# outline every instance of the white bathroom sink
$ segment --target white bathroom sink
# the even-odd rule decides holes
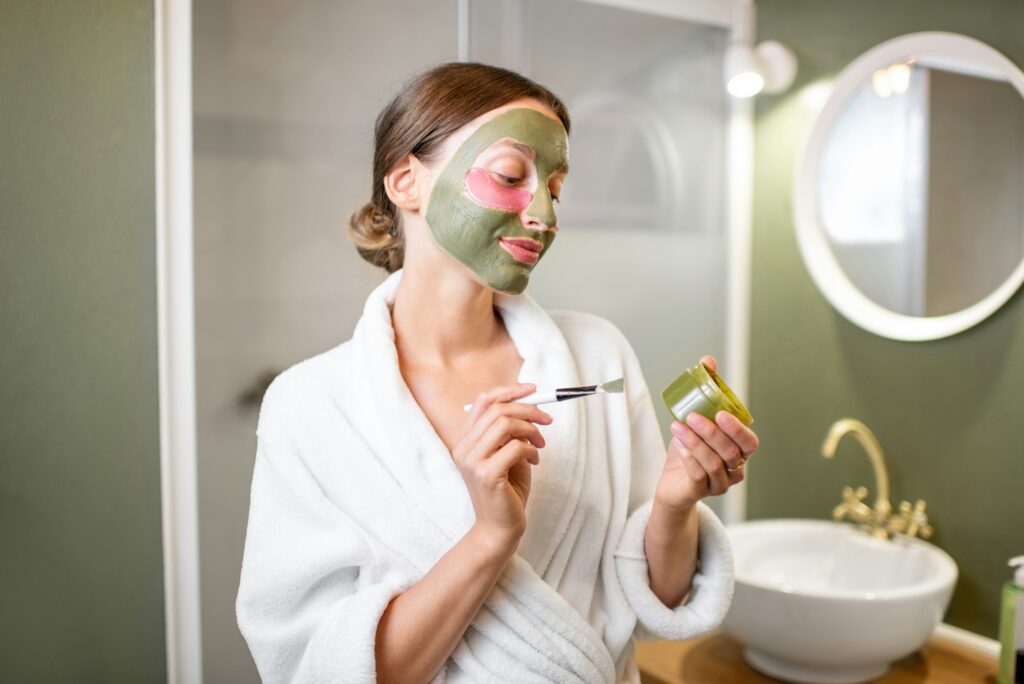
[[[798,519],[773,519],[729,525],[728,529],[734,550],[736,569],[735,597],[722,628],[744,646],[744,657],[753,668],[782,680],[810,684],[850,684],[876,679],[887,671],[891,662],[912,653],[927,642],[946,611],[957,577],[957,566],[948,554],[930,543],[900,535],[889,541],[874,538],[850,524]]]

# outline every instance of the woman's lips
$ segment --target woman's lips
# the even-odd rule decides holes
[[[529,264],[534,264],[538,262],[543,245],[537,241],[525,238],[501,238],[499,241],[503,248],[511,254],[518,261]]]

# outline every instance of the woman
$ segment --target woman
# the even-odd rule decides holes
[[[265,682],[639,682],[631,638],[690,639],[717,627],[730,603],[733,584],[731,553],[720,522],[701,500],[742,480],[744,462],[757,448],[757,436],[729,414],[674,423],[668,453],[662,443],[651,397],[632,348],[616,327],[600,317],[576,312],[545,312],[524,292],[533,268],[551,246],[558,229],[554,206],[568,170],[569,115],[554,94],[515,73],[485,65],[452,63],[433,68],[408,83],[377,120],[372,201],[352,217],[350,229],[361,255],[392,274],[371,293],[351,340],[289,369],[272,383],[261,407],[248,529],[237,603],[237,619]],[[624,376],[624,394],[588,397],[539,407],[515,401],[538,388],[595,384]]]

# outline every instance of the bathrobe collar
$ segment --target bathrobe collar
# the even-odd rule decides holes
[[[378,456],[399,485],[452,544],[464,536],[476,519],[466,484],[449,451],[411,393],[400,372],[390,311],[402,276],[402,268],[392,274],[370,293],[352,339],[363,379],[360,389],[372,404],[373,414],[381,418],[376,440],[384,450]],[[585,464],[585,402],[577,400],[544,405],[555,420],[542,428],[545,439],[541,462],[532,472],[531,491],[527,503],[527,529],[517,551],[542,577],[564,535],[579,498]],[[518,381],[535,383],[539,390],[581,385],[574,358],[562,332],[548,314],[527,294],[512,295],[495,291],[494,303],[523,362]]]

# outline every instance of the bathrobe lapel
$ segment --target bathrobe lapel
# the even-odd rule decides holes
[[[452,542],[462,537],[476,519],[466,485],[448,450],[411,393],[400,374],[390,310],[402,274],[399,269],[369,295],[356,335],[364,360],[360,367],[370,371],[364,386],[372,399],[375,412],[390,429],[382,431],[389,447],[382,460],[405,491]],[[520,544],[519,554],[529,561],[538,574],[544,575],[566,531],[580,495],[586,458],[584,401],[572,400],[543,406],[554,418],[551,425],[542,427],[545,438],[541,464],[534,468],[527,506],[528,528]],[[564,336],[549,315],[528,294],[510,295],[495,292],[495,304],[523,361],[518,381],[535,383],[541,389],[581,385],[576,364]]]
[[[501,669],[525,668],[557,681],[614,682],[615,668],[609,652],[595,629],[554,588],[562,569],[550,567],[554,552],[569,532],[569,523],[580,498],[586,452],[584,401],[572,400],[544,406],[555,420],[543,429],[546,443],[540,464],[534,468],[527,506],[527,530],[520,545],[473,624],[477,636],[471,650],[465,639],[452,655],[469,674],[484,661],[475,655],[488,643],[500,645],[493,661],[506,661]],[[402,274],[401,269],[392,274],[371,293],[353,336],[353,372],[364,400],[350,426],[367,445],[366,459],[388,474],[375,485],[387,489],[380,492],[380,509],[359,522],[378,529],[377,539],[396,539],[393,549],[424,573],[472,527],[475,515],[466,485],[446,446],[413,397],[400,373],[390,310]],[[528,295],[495,294],[495,304],[524,363],[518,380],[546,388],[581,385],[574,358],[561,331],[547,313]],[[475,673],[482,681],[494,676],[482,670]]]

